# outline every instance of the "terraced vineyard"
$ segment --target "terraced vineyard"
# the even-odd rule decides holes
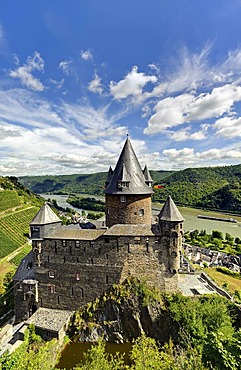
[[[29,231],[29,224],[32,219],[37,212],[39,208],[34,206],[27,209],[15,212],[7,215],[0,218],[0,258],[2,258],[14,251],[18,247],[26,243],[27,239],[27,235]]]
[[[0,212],[5,210],[11,208],[21,205],[21,199],[14,190],[4,190],[0,191]]]

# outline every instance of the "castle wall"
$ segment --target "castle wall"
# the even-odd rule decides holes
[[[37,309],[37,301],[36,303],[37,298],[38,298],[36,293],[37,291],[37,282],[35,281],[29,281],[24,282],[24,281],[19,282],[15,280],[14,283],[14,298],[15,318],[15,322],[19,322],[25,320],[27,320],[32,313]]]
[[[114,283],[120,283],[128,277],[133,276],[146,279],[151,285],[158,287],[162,291],[177,291],[177,274],[172,274],[168,271],[169,265],[169,249],[165,247],[161,246],[161,239],[156,236],[146,238],[145,236],[138,237],[128,236],[108,237],[102,236],[96,240],[86,241],[80,240],[76,242],[75,240],[44,240],[42,244],[40,259],[40,266],[36,266],[36,278],[39,283],[39,306],[50,308],[71,309],[76,309],[81,305],[87,302],[91,301],[104,292]]]
[[[152,220],[151,198],[150,194],[146,195],[126,195],[122,196],[118,195],[106,194],[106,224],[109,228],[115,224],[151,224]],[[123,198],[125,201],[123,202]]]

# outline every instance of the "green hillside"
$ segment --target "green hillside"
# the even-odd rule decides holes
[[[75,193],[82,193],[89,194],[100,195],[104,193],[104,189],[105,183],[107,176],[107,172],[99,172],[101,173],[89,174],[58,175],[52,176],[27,176],[19,178],[19,180],[22,184],[36,193],[49,193],[58,194],[62,193],[66,194]],[[172,171],[150,171],[154,182],[158,183],[168,176],[174,172]]]
[[[224,210],[232,212],[241,213],[241,165],[237,165],[233,166],[200,168],[192,168],[177,172],[165,179],[165,188],[156,190],[154,195],[153,200],[163,202],[169,194],[170,194],[177,204],[196,207],[219,210]]]
[[[19,183],[15,177],[0,177],[0,259],[11,253],[16,249],[26,243],[29,229],[29,224],[31,220],[37,212],[44,201],[42,198],[38,197]]]

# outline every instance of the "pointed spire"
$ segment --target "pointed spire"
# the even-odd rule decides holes
[[[163,207],[158,216],[160,222],[161,221],[169,221],[180,222],[184,221],[184,219],[171,197],[170,195],[169,195]]]
[[[152,194],[153,192],[151,188],[147,185],[145,181],[145,177],[143,173],[133,148],[129,139],[129,137],[127,134],[127,138],[119,158],[116,165],[109,183],[106,189],[106,194]]]
[[[110,165],[109,169],[106,181],[106,188],[108,186],[113,174],[113,171],[111,166]]]
[[[61,222],[61,220],[52,210],[48,205],[46,202],[40,209],[31,222],[30,225],[42,225],[54,223]]]
[[[144,178],[145,176],[145,181],[148,186],[152,186],[153,181],[149,171],[146,165],[145,166],[143,172]]]

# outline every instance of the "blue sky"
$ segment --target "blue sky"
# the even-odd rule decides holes
[[[149,169],[162,170],[176,170],[192,167],[241,164],[241,0],[235,0],[79,0],[0,0],[0,175],[22,175],[88,173],[108,170],[109,165],[114,166],[128,132],[142,166],[147,163]]]

